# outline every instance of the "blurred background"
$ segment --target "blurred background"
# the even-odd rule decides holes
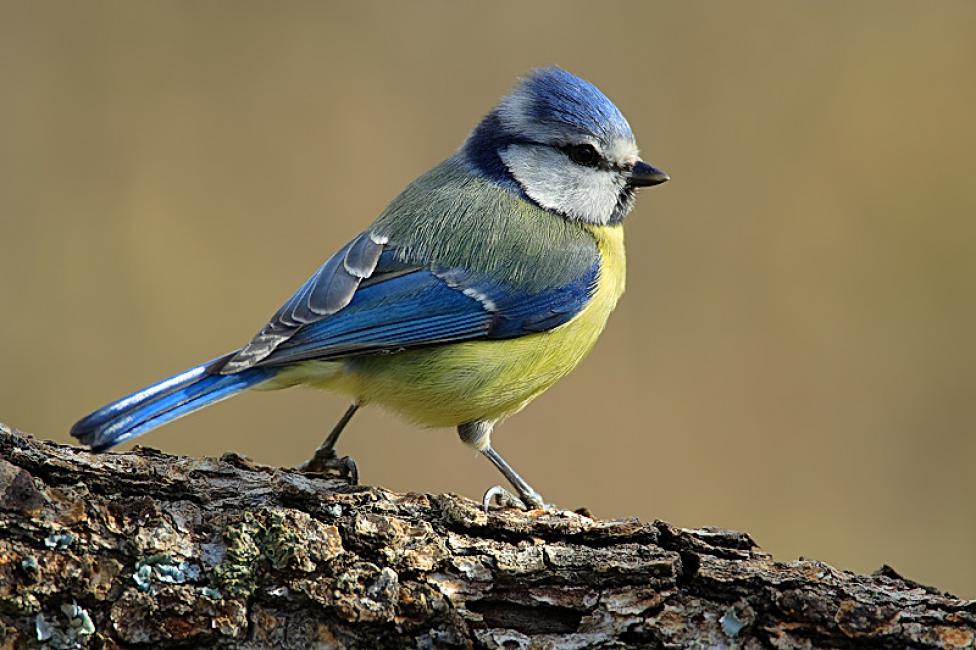
[[[806,556],[862,572],[888,563],[911,578],[976,598],[976,179],[976,4],[970,2],[524,3],[3,2],[0,9],[0,421],[64,443],[72,421],[105,402],[244,343],[321,261],[367,225],[407,182],[449,155],[521,72],[557,63],[599,85],[629,117],[647,160],[671,173],[673,182],[643,193],[628,221],[629,289],[593,354],[574,374],[496,432],[496,446],[550,500],[566,507],[589,506],[597,516],[660,518],[688,527],[714,525],[745,530],[780,560]],[[157,431],[139,441],[175,453],[213,456],[231,448],[266,464],[294,465],[306,459],[347,405],[340,396],[295,390],[244,395]],[[402,491],[456,491],[474,498],[500,480],[493,467],[460,444],[452,430],[418,430],[377,409],[356,417],[339,449],[357,458],[363,481]]]

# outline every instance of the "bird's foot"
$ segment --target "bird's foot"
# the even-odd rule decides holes
[[[488,489],[482,498],[482,504],[485,511],[492,509],[516,508],[524,511],[539,510],[550,511],[555,507],[545,503],[540,495],[534,491],[525,493],[520,496],[516,496],[503,487],[497,485]]]
[[[323,475],[342,479],[347,481],[352,485],[358,485],[358,468],[354,460],[348,456],[338,457],[332,449],[322,453],[320,449],[313,457],[297,468],[302,473]]]

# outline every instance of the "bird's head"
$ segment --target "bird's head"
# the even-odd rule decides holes
[[[636,188],[660,184],[670,179],[666,174],[642,161],[630,126],[617,107],[594,85],[558,67],[548,67],[532,72],[481,121],[459,151],[476,173],[520,192],[543,208],[556,212],[568,219],[597,224],[620,222],[632,208]]]

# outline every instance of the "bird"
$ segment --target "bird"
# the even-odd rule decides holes
[[[102,451],[248,389],[277,389],[303,385],[348,395],[352,403],[304,469],[320,468],[332,458],[340,434],[361,405],[381,405],[423,427],[455,427],[462,442],[486,456],[516,492],[495,485],[484,494],[484,506],[550,509],[539,493],[493,448],[492,431],[570,372],[592,349],[625,288],[624,219],[633,208],[637,190],[669,181],[669,175],[641,159],[631,126],[616,105],[593,84],[555,65],[530,71],[485,115],[453,154],[408,185],[373,222],[324,263],[245,345],[102,407],[75,423],[70,434],[93,451]]]

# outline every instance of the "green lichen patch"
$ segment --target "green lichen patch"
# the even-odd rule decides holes
[[[245,512],[241,520],[225,529],[224,537],[227,547],[222,559],[213,571],[213,583],[222,593],[234,596],[247,596],[255,590],[259,572],[266,569],[279,570],[289,569],[304,572],[315,572],[317,562],[330,561],[343,551],[341,539],[335,526],[325,525],[299,511],[265,508],[254,513]]]
[[[274,569],[285,569],[295,557],[300,543],[299,538],[295,530],[286,525],[285,517],[278,511],[267,511],[265,519],[265,524],[260,533],[257,541],[263,555]]]
[[[248,596],[256,589],[255,565],[262,553],[257,541],[263,537],[263,526],[251,512],[245,512],[241,521],[224,530],[224,538],[227,544],[227,549],[222,562],[213,570],[213,582],[224,593],[236,596]]]

